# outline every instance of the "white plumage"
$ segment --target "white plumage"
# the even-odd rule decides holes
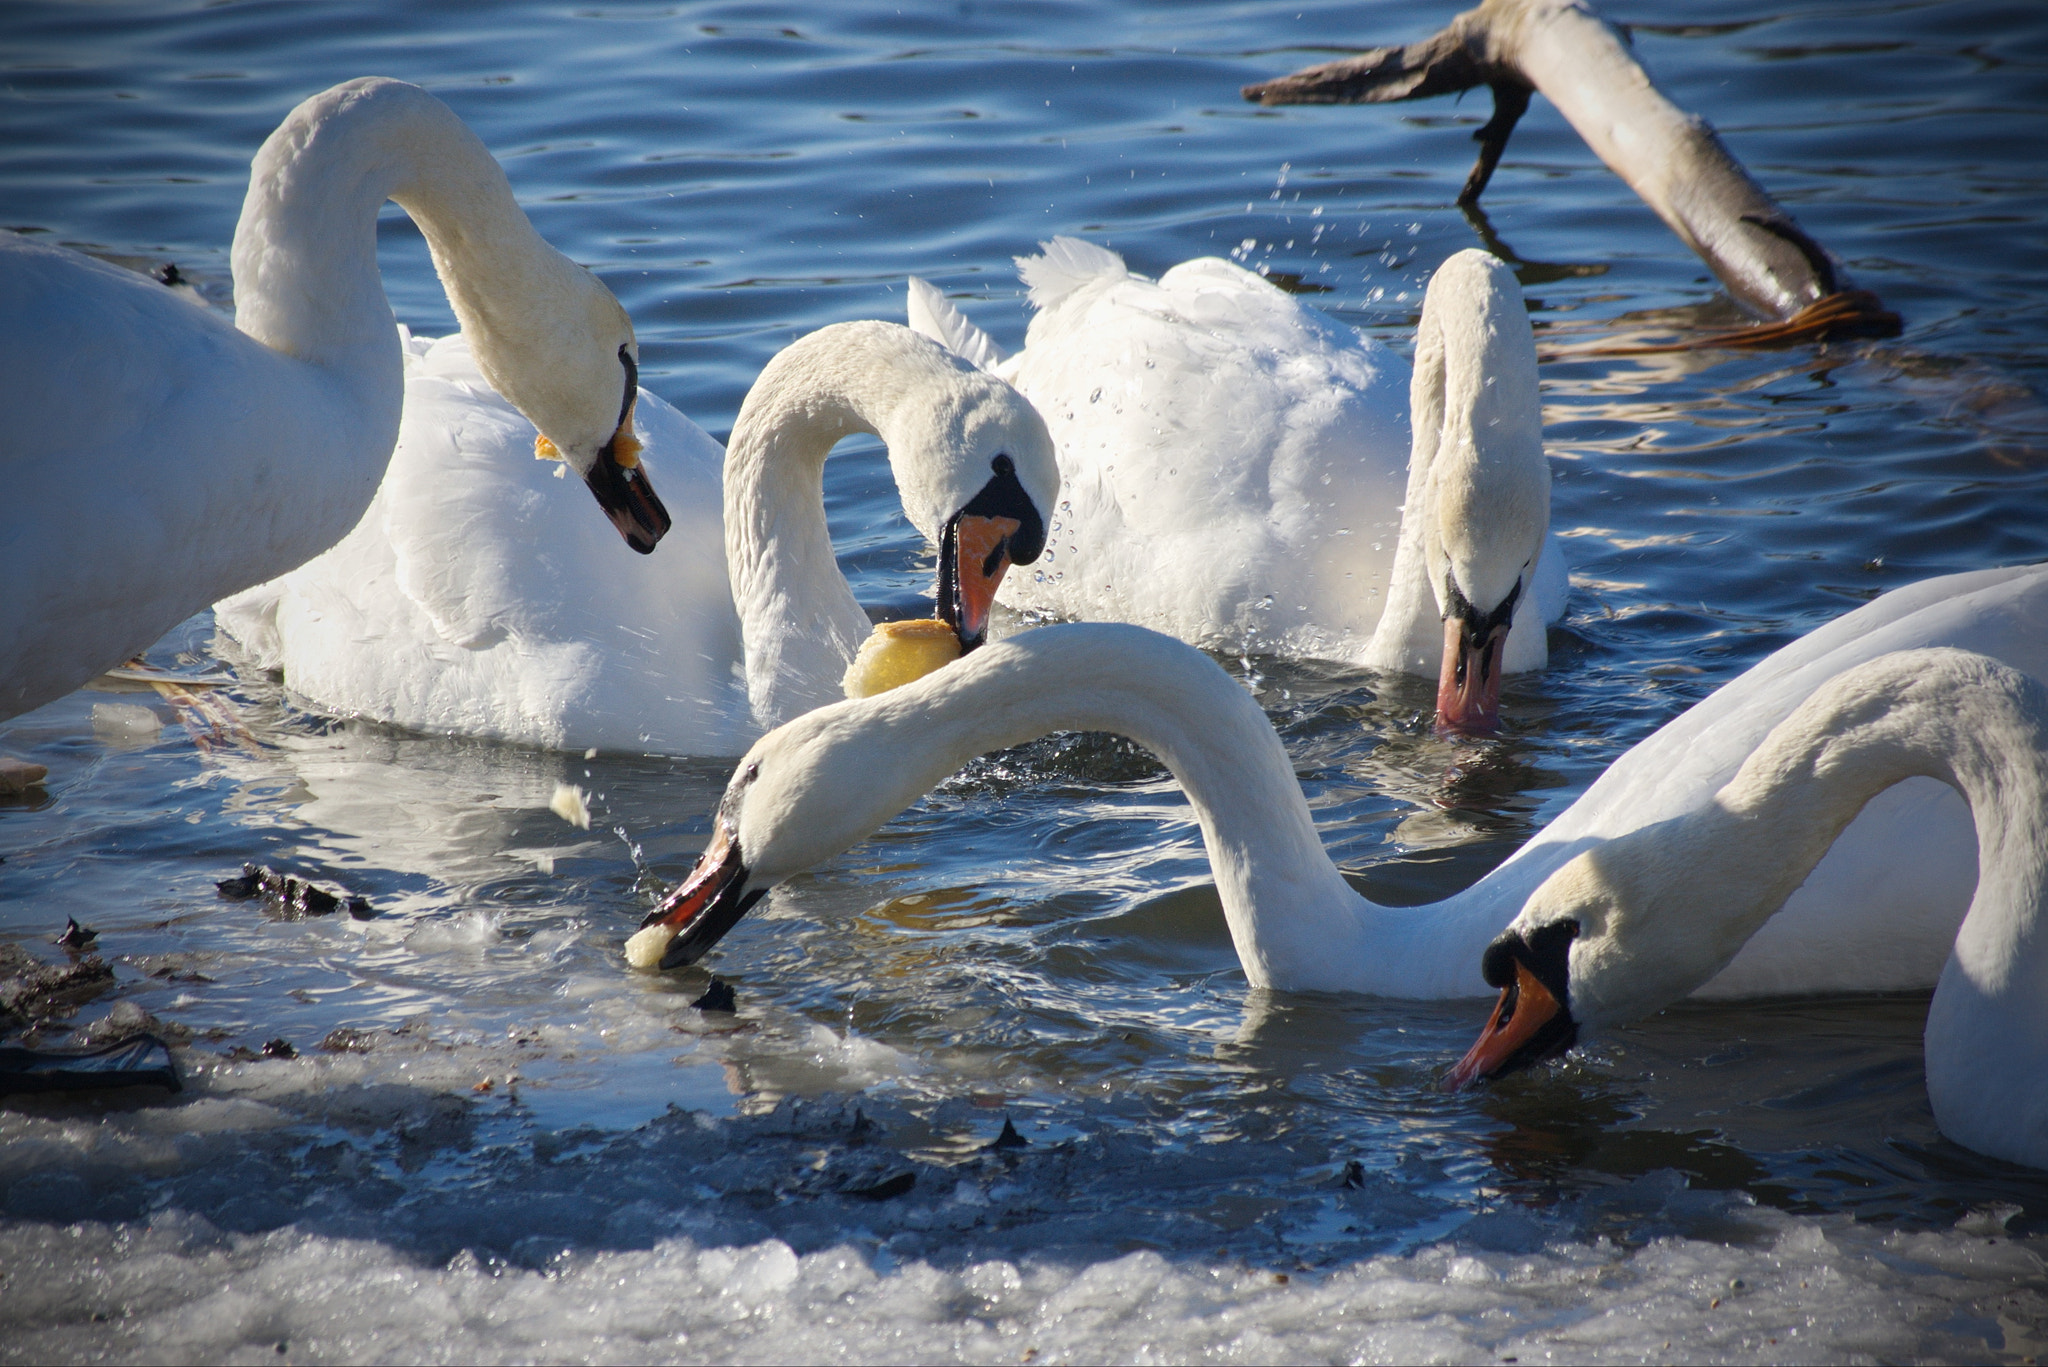
[[[1380,908],[1354,893],[1324,853],[1284,747],[1242,687],[1205,657],[1159,635],[1128,626],[1068,624],[1018,634],[895,692],[819,710],[762,738],[742,765],[720,814],[734,864],[754,891],[815,865],[866,835],[972,756],[1061,729],[1122,733],[1157,754],[1181,783],[1198,818],[1234,943],[1253,986],[1419,998],[1482,996],[1481,952],[1542,885],[1575,857],[1689,816],[1713,799],[1781,722],[1838,676],[1889,653],[1944,646],[1988,656],[2037,679],[2048,673],[2048,565],[1951,575],[1892,592],[1786,646],[1631,749],[1557,819],[1473,887],[1428,907]],[[1935,778],[1911,777],[1876,794],[1769,920],[1699,991],[1716,997],[1925,988],[1939,978],[1976,885],[1976,841],[1967,804]],[[1670,912],[1683,915],[1681,887]]]
[[[412,345],[402,432],[387,476],[366,516],[340,544],[298,570],[216,605],[219,624],[311,706],[434,734],[484,737],[549,748],[701,755],[737,754],[765,727],[841,696],[841,677],[869,627],[833,557],[822,502],[822,465],[835,441],[854,430],[883,436],[910,520],[935,541],[990,478],[993,457],[1008,454],[1028,495],[1048,506],[1058,490],[1050,443],[1036,414],[1013,390],[900,326],[864,321],[825,328],[794,343],[763,369],[735,424],[731,454],[673,407],[643,390],[635,408],[643,462],[664,490],[675,527],[654,556],[625,556],[597,521],[560,498],[555,464],[532,459],[533,428],[482,378],[462,335]]]
[[[401,353],[375,264],[375,215],[388,197],[405,206],[425,232],[452,303],[499,377],[581,473],[599,462],[618,428],[634,342],[630,322],[605,287],[539,239],[514,201],[502,170],[447,107],[413,85],[368,78],[333,88],[300,104],[257,153],[234,244],[234,325],[152,281],[70,252],[0,233],[0,548],[7,584],[0,596],[0,719],[43,704],[128,658],[216,598],[289,569],[336,542],[358,520],[377,487],[397,438],[402,392]],[[593,523],[586,495],[562,492]]]
[[[1397,356],[1242,268],[1212,257],[1178,264],[1156,282],[1130,272],[1118,254],[1074,238],[1058,238],[1018,264],[1036,310],[1023,351],[1009,358],[925,281],[912,280],[910,323],[1015,384],[1043,413],[1058,445],[1064,496],[1043,564],[1004,585],[1005,603],[1066,618],[1143,624],[1205,648],[1326,658],[1436,674],[1442,649],[1443,582],[1432,582],[1429,547],[1467,516],[1478,518],[1463,595],[1490,610],[1517,580],[1527,579],[1505,655],[1509,672],[1541,667],[1547,658],[1543,626],[1560,615],[1567,584],[1555,541],[1547,539],[1548,495],[1528,324],[1511,274],[1480,252],[1459,253],[1440,271],[1425,307],[1424,328],[1439,338],[1434,371],[1416,377],[1414,402],[1431,416],[1414,447],[1423,464],[1472,462],[1508,486],[1449,490],[1457,481],[1439,470],[1410,489],[1410,368]],[[1398,567],[1406,510],[1415,557]]]

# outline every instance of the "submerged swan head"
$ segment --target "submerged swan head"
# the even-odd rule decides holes
[[[1519,286],[1505,262],[1469,248],[1450,257],[1431,278],[1419,326],[1411,395],[1416,469],[1427,469],[1422,501],[1424,562],[1445,630],[1438,705],[1440,723],[1457,730],[1495,730],[1507,637],[1549,530],[1550,476],[1543,449],[1533,336]]]

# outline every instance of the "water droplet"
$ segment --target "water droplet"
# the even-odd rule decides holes
[[[1102,389],[1098,386],[1091,394],[1089,400],[1091,404],[1099,402],[1102,396]]]

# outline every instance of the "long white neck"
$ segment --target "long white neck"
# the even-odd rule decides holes
[[[729,575],[745,641],[747,687],[756,718],[765,728],[840,698],[843,673],[871,626],[837,565],[825,516],[822,487],[823,464],[837,441],[856,432],[877,435],[888,447],[907,513],[928,539],[937,540],[936,512],[914,493],[921,483],[903,464],[925,449],[934,411],[960,407],[964,389],[978,390],[987,380],[966,381],[972,370],[936,344],[898,325],[867,321],[835,325],[807,335],[777,355],[763,371],[744,401],[728,446],[724,480],[724,521]]]
[[[335,87],[301,103],[269,137],[256,155],[232,251],[237,328],[274,350],[328,370],[346,383],[384,394],[395,422],[403,375],[394,318],[383,290],[376,259],[376,220],[387,198],[404,207],[426,237],[438,275],[486,378],[541,424],[577,401],[564,395],[588,379],[568,366],[561,339],[592,309],[616,309],[600,286],[541,239],[517,205],[503,171],[478,138],[444,104],[416,86],[382,78],[364,78]],[[614,356],[603,355],[605,393],[620,393],[623,375]],[[566,441],[582,434],[562,429],[550,434]]]
[[[1506,266],[1474,250],[1448,259],[1432,279],[1418,325],[1410,394],[1412,444],[1403,517],[1385,610],[1376,628],[1367,661],[1377,668],[1434,674],[1443,649],[1444,582],[1448,574],[1471,603],[1489,611],[1510,592],[1548,528],[1550,478],[1543,449],[1533,336],[1519,290]],[[1538,652],[1520,667],[1539,667],[1545,657]]]
[[[1005,639],[908,687],[853,705],[876,734],[859,749],[860,800],[887,817],[976,755],[1061,730],[1103,731],[1125,736],[1158,756],[1182,786],[1197,818],[1237,953],[1252,984],[1291,990],[1341,990],[1409,996],[1413,952],[1462,965],[1478,990],[1477,958],[1508,913],[1476,904],[1464,914],[1439,917],[1434,908],[1390,909],[1374,906],[1352,890],[1324,851],[1296,776],[1279,738],[1252,698],[1208,658],[1143,628],[1110,624],[1074,624],[1042,628]]]
[[[1978,839],[1978,884],[1930,1009],[1926,1041],[1929,1092],[1944,1133],[1978,1151],[2048,1167],[2048,929],[2041,914],[2048,899],[2048,690],[2024,674],[1983,656],[1946,648],[1894,653],[1836,677],[1781,723],[1712,801],[1696,811],[1617,838],[1558,873],[1584,905],[1589,892],[1608,908],[1615,932],[1582,941],[1572,949],[1573,1011],[1584,1021],[1627,1019],[1692,989],[1718,972],[1803,881],[1871,798],[1911,776],[1933,777],[1957,789],[1971,807]]]

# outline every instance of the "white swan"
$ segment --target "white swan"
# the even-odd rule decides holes
[[[1011,558],[1032,560],[1059,485],[1050,440],[1036,412],[1010,388],[900,325],[863,321],[824,328],[787,347],[763,370],[741,408],[729,453],[665,401],[642,392],[636,407],[643,461],[667,489],[677,523],[659,557],[613,555],[600,528],[555,497],[554,467],[531,459],[533,429],[479,375],[463,336],[417,345],[398,448],[370,510],[344,540],[300,569],[216,605],[217,623],[313,706],[431,733],[486,737],[551,748],[704,755],[740,754],[764,728],[841,696],[841,676],[870,627],[834,559],[822,503],[822,464],[839,437],[862,430],[884,439],[910,520],[941,548],[941,607],[967,647],[980,640],[994,591]]]
[[[2048,675],[2048,565],[1947,576],[1892,592],[1786,646],[1631,749],[1549,826],[1476,885],[1429,907],[1381,908],[1354,893],[1324,853],[1284,749],[1246,692],[1203,655],[1140,628],[1084,624],[1027,631],[892,694],[822,709],[763,738],[737,769],[717,817],[713,842],[693,875],[650,917],[634,955],[680,930],[663,961],[671,966],[698,958],[763,890],[853,844],[973,755],[1056,730],[1115,731],[1155,752],[1183,786],[1199,820],[1236,950],[1253,986],[1425,999],[1485,995],[1480,955],[1538,887],[1576,855],[1698,808],[1720,789],[1778,723],[1833,676],[1891,651],[1943,644],[1985,653],[2034,676]],[[1700,991],[1725,996],[1924,987],[1935,982],[1972,893],[1975,849],[1967,807],[1944,785],[1918,778],[1873,799],[1771,921]]]
[[[1925,1032],[1925,1078],[1937,1123],[1950,1138],[1981,1153],[2048,1168],[2048,750],[2048,691],[2036,679],[1980,654],[1937,648],[1887,655],[1832,678],[1777,727],[1710,802],[1580,854],[1544,883],[1485,957],[1485,977],[1504,991],[1486,1030],[1445,1082],[1452,1088],[1566,1051],[1584,1030],[1644,1016],[1713,978],[1781,907],[1870,800],[1905,779],[1940,780],[1964,796],[1974,819],[1979,879],[1936,985]],[[1843,956],[1865,954],[1883,930],[1863,928],[1836,946]]]
[[[1533,339],[1519,287],[1506,265],[1478,250],[1454,254],[1431,279],[1419,324],[1413,378],[1398,357],[1248,271],[1213,257],[1181,263],[1156,282],[1128,272],[1120,255],[1074,238],[1057,238],[1019,265],[1036,308],[1024,350],[1007,359],[929,283],[911,280],[910,323],[1015,384],[1044,414],[1058,446],[1064,493],[1041,568],[1005,583],[1002,601],[1070,619],[1136,622],[1209,649],[1318,657],[1440,678],[1439,720],[1474,731],[1496,725],[1501,673],[1540,669],[1547,661],[1545,626],[1562,614],[1567,587],[1561,551],[1548,533],[1550,476],[1543,452]]]
[[[637,351],[629,319],[603,284],[541,241],[517,206],[500,166],[446,106],[413,85],[373,77],[341,84],[300,104],[258,150],[231,254],[237,309],[233,326],[148,279],[71,252],[0,233],[0,405],[7,431],[0,453],[0,545],[7,583],[0,597],[0,719],[51,701],[131,656],[213,600],[301,564],[342,537],[368,506],[396,442],[403,388],[400,346],[376,267],[376,216],[385,199],[396,199],[422,228],[455,313],[478,346],[480,364],[581,474],[631,545],[649,551],[668,524],[659,502],[614,438],[629,422]]]

